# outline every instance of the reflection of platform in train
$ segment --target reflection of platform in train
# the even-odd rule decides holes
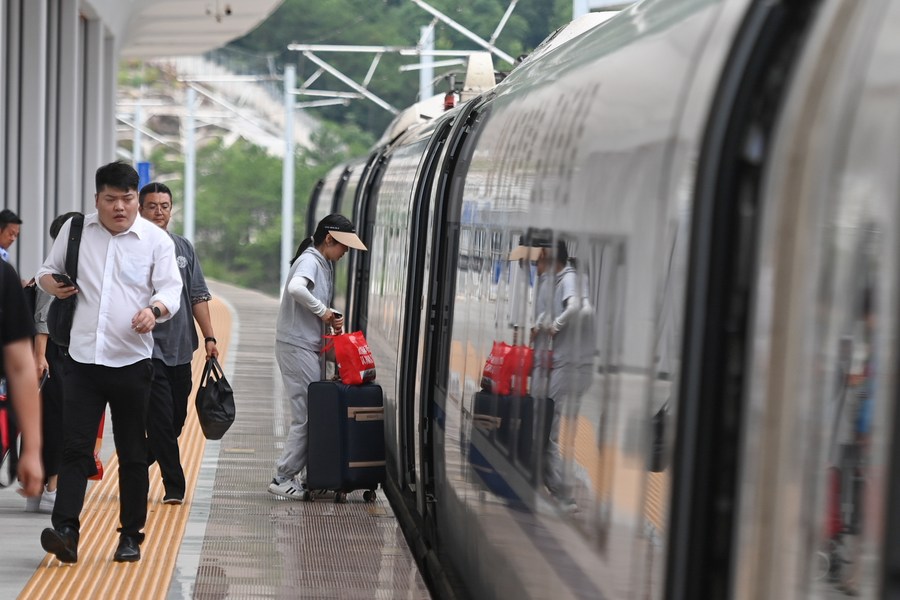
[[[560,435],[564,459],[572,461],[572,469],[577,498],[587,498],[589,502],[612,503],[618,510],[633,515],[640,512],[642,483],[640,479],[646,473],[643,516],[659,535],[664,531],[665,511],[670,476],[668,472],[655,473],[644,470],[643,455],[630,455],[623,452],[615,445],[608,444],[598,447],[596,443],[597,435],[594,425],[586,417],[578,417],[577,422],[567,418],[562,418]],[[473,427],[473,438],[469,446],[469,463],[490,491],[519,507],[523,502],[512,485],[503,478],[513,473],[535,485],[534,470],[527,468],[522,452],[512,460],[509,453],[504,451],[491,435],[494,425],[487,427],[483,424]],[[515,463],[518,468],[511,470],[497,467],[501,463]],[[612,472],[618,473],[618,485],[613,491]],[[475,414],[476,421],[484,419]],[[572,434],[575,439],[566,442]],[[489,450],[485,450],[486,445],[492,446]]]
[[[671,473],[648,471],[649,418],[643,418],[643,378],[630,374],[615,374],[621,394],[618,400],[621,404],[610,417],[604,418],[602,398],[605,374],[597,372],[591,387],[583,394],[577,413],[562,416],[559,437],[564,463],[564,475],[573,492],[575,508],[566,519],[580,535],[600,543],[607,536],[616,536],[616,524],[640,519],[648,539],[661,540],[666,534],[666,511]],[[514,511],[542,513],[568,510],[566,505],[555,502],[544,486],[537,462],[544,460],[544,446],[524,431],[530,427],[533,433],[540,424],[534,406],[548,410],[545,419],[552,419],[552,405],[529,396],[499,398],[480,390],[470,395],[471,404],[463,408],[464,420],[470,420],[469,436],[461,439],[460,452],[485,493]],[[463,352],[461,344],[452,344],[451,349],[451,379],[456,382],[453,391],[461,395],[470,393],[473,382],[480,381],[483,358],[470,343]],[[614,419],[604,440],[597,429],[608,418]],[[665,395],[670,384],[661,380],[657,385]],[[549,430],[549,422],[544,422],[544,440]],[[523,437],[530,443],[522,447]]]
[[[283,597],[305,591],[321,598],[355,594],[367,597],[430,597],[387,501],[381,493],[374,504],[364,503],[361,492],[352,493],[347,504],[295,502],[277,499],[265,491],[290,418],[274,357],[274,325],[278,302],[259,293],[214,284],[211,311],[227,375],[235,390],[238,420],[220,442],[205,441],[192,411],[179,442],[189,487],[184,506],[162,505],[163,490],[156,465],[151,468],[148,519],[142,559],[137,565],[122,565],[111,560],[117,542],[118,506],[117,462],[113,450],[109,418],[103,451],[105,478],[89,488],[82,519],[82,537],[77,565],[63,566],[39,547],[39,532],[51,524],[49,515],[23,512],[24,501],[10,489],[0,491],[0,526],[5,542],[0,548],[0,598],[48,598]],[[203,358],[195,354],[193,373],[197,385]]]

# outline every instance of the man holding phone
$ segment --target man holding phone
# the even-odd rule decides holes
[[[53,279],[64,286],[69,287],[77,288],[75,284],[71,278],[67,274],[55,273],[50,273]]]
[[[95,472],[94,445],[101,417],[109,406],[119,464],[120,538],[113,560],[119,562],[139,561],[147,514],[149,482],[147,464],[146,414],[152,378],[153,329],[179,311],[181,284],[172,240],[155,226],[138,217],[138,173],[125,162],[113,162],[96,171],[95,213],[85,216],[78,257],[77,287],[59,282],[54,275],[64,273],[71,220],[66,221],[36,277],[39,287],[59,299],[79,294],[70,337],[64,428],[63,451],[51,527],[41,533],[41,546],[64,563],[77,563],[81,513],[88,477]]]
[[[158,462],[165,489],[163,504],[180,506],[184,501],[186,490],[185,476],[181,465],[178,438],[185,422],[192,383],[191,360],[199,342],[194,321],[198,324],[204,339],[204,349],[207,359],[218,356],[217,342],[212,325],[208,304],[211,295],[192,244],[186,238],[167,231],[173,207],[172,191],[162,183],[152,182],[142,188],[139,195],[140,213],[143,218],[152,222],[168,233],[175,245],[177,262],[182,282],[181,295],[182,310],[169,321],[160,324],[153,332],[154,343],[153,360],[154,371],[147,427],[149,448],[148,463]]]

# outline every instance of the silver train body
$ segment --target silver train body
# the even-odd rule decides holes
[[[752,1],[662,0],[638,4],[595,29],[526,60],[493,90],[398,137],[357,162],[336,167],[313,200],[310,225],[329,212],[340,211],[354,220],[370,252],[349,254],[337,284],[351,327],[365,330],[385,395],[390,494],[408,530],[410,540],[438,594],[480,598],[827,598],[855,592],[867,598],[900,595],[900,455],[896,388],[900,202],[900,3],[887,0]],[[514,374],[527,385],[501,397],[482,388],[483,369],[496,341],[527,347],[564,308],[557,301],[565,276],[538,276],[543,258],[569,274],[567,333],[534,348],[533,367]]]

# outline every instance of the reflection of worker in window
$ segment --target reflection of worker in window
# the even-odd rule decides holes
[[[553,400],[554,407],[545,457],[544,482],[550,491],[566,508],[575,509],[572,491],[565,481],[560,440],[560,422],[563,414],[577,415],[579,397],[584,388],[576,383],[576,367],[581,361],[579,355],[579,316],[582,306],[579,282],[574,268],[568,265],[568,252],[564,242],[559,239],[554,248],[542,248],[536,263],[538,278],[534,295],[535,320],[532,332],[535,353],[536,371],[533,380],[534,392],[541,396],[546,389],[546,397]],[[569,435],[574,435],[574,426],[568,429]]]

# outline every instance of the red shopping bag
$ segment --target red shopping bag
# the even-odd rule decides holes
[[[331,341],[323,348],[323,353],[327,352],[333,348],[341,381],[348,385],[357,385],[374,380],[376,375],[374,359],[362,331],[330,336],[323,336]]]
[[[101,417],[98,430],[97,437],[95,442],[94,457],[96,465],[97,473],[89,477],[90,480],[102,480],[103,474],[103,465],[99,455],[102,446],[105,418],[105,412]]]
[[[528,378],[533,366],[533,351],[530,347],[517,345],[510,345],[504,342],[494,342],[490,353],[485,363],[482,376],[481,385],[484,390],[503,396],[514,394],[522,396],[527,394]]]

